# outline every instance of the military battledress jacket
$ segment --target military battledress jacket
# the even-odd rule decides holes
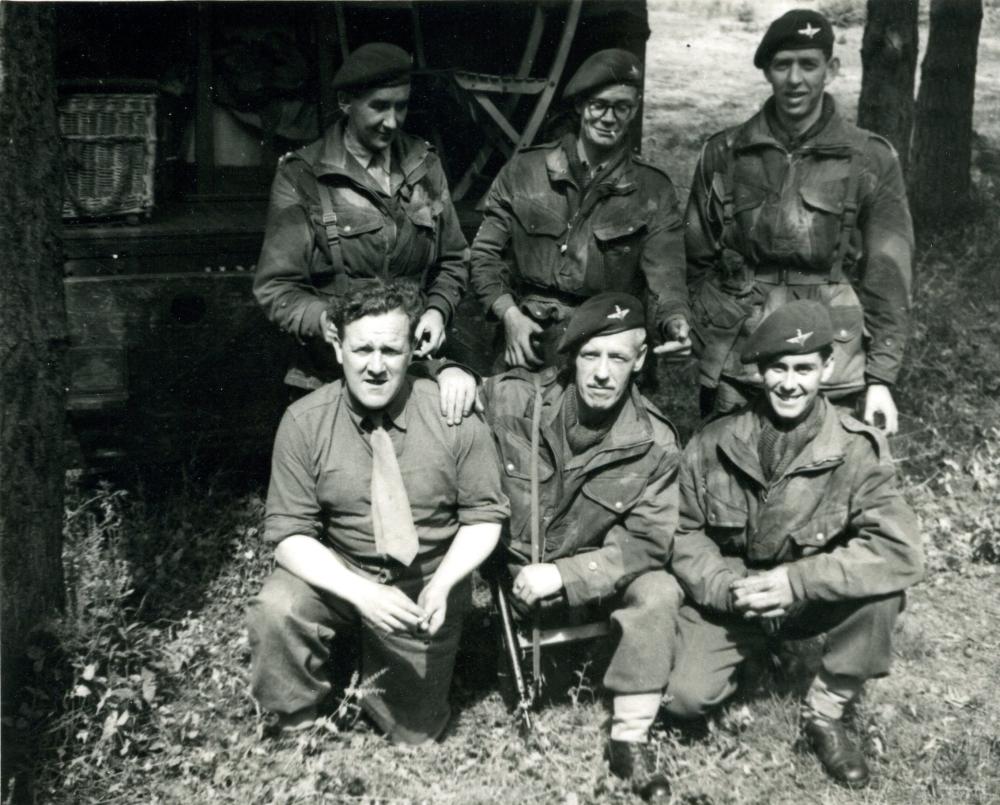
[[[320,339],[320,316],[333,294],[347,290],[352,281],[409,277],[418,281],[426,294],[427,305],[441,311],[447,324],[468,285],[468,248],[457,219],[439,159],[427,143],[401,132],[391,147],[391,195],[386,195],[363,167],[345,150],[343,120],[328,130],[325,137],[283,158],[273,182],[264,243],[254,278],[254,294],[269,319],[297,339],[302,348],[295,353],[286,383],[312,389],[336,377],[336,364],[332,350]],[[328,195],[333,215],[330,230],[325,223],[321,186]]]
[[[824,96],[824,125],[789,150],[772,131],[773,99],[747,123],[712,136],[705,145],[694,176],[686,216],[686,252],[695,346],[700,362],[701,384],[714,387],[721,376],[759,384],[755,366],[742,367],[737,358],[743,341],[771,310],[795,298],[813,298],[829,306],[834,326],[836,370],[827,388],[847,393],[874,381],[891,384],[897,379],[908,331],[913,235],[901,169],[891,145],[881,137],[846,123],[837,111],[832,98]]]
[[[526,305],[538,321],[550,318],[545,307],[550,301],[569,309],[601,291],[624,291],[645,299],[647,287],[652,299],[657,324],[663,324],[673,315],[686,314],[682,223],[673,186],[666,174],[629,152],[603,175],[599,174],[583,193],[570,168],[570,152],[575,153],[576,138],[570,135],[559,141],[522,150],[501,170],[488,193],[483,221],[472,245],[472,285],[485,310],[500,317],[511,303]]]
[[[915,517],[897,487],[893,462],[884,436],[820,399],[823,408],[821,429],[780,476],[766,482],[757,456],[761,416],[751,406],[709,422],[686,447],[680,470],[680,523],[674,542],[672,570],[697,604],[713,610],[731,611],[729,583],[753,571],[786,564],[795,598],[800,601],[834,601],[869,597],[901,591],[923,577],[923,551]]]
[[[585,452],[568,458],[560,414],[565,393],[574,393],[566,378],[551,368],[542,373],[543,394],[539,464],[542,561],[555,563],[562,575],[567,601],[572,606],[596,603],[617,593],[639,574],[666,566],[677,520],[677,468],[680,457],[676,432],[666,418],[634,388],[606,438]],[[511,517],[505,538],[511,563],[528,564],[531,556],[531,429],[535,390],[529,371],[514,369],[484,382],[487,412],[501,455],[503,488],[511,503]]]

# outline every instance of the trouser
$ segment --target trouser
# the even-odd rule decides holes
[[[720,415],[740,408],[755,400],[761,393],[762,388],[725,377],[720,377],[717,387],[700,386],[699,407],[702,418],[714,415]],[[842,412],[858,417],[863,414],[864,390],[849,390],[845,392],[824,392],[825,396]]]
[[[684,605],[679,612],[676,660],[667,685],[668,713],[677,718],[696,718],[720,704],[737,690],[736,675],[741,664],[751,656],[765,651],[769,640],[800,639],[825,633],[826,638],[821,665],[830,674],[848,676],[861,681],[888,674],[891,657],[891,636],[896,619],[904,604],[903,593],[837,602],[807,602],[781,623],[775,634],[769,637],[758,620],[744,620],[741,615],[706,613],[691,605]]]
[[[662,691],[668,681],[674,654],[677,615],[684,595],[675,577],[664,570],[654,570],[636,577],[617,595],[605,602],[583,608],[586,612],[582,613],[560,604],[544,607],[541,619],[544,626],[564,625],[576,621],[592,621],[610,617],[616,645],[603,680],[604,687],[614,694],[630,694]],[[523,618],[525,613],[518,609],[516,613]]]
[[[406,633],[385,635],[364,626],[357,611],[343,599],[315,589],[284,569],[277,568],[250,604],[248,614],[252,662],[252,693],[265,710],[281,714],[292,714],[320,704],[331,693],[330,657],[350,634],[361,634],[361,686],[374,689],[363,696],[361,707],[394,742],[418,743],[438,737],[451,717],[448,696],[464,613],[470,604],[470,583],[458,584],[449,597],[446,621],[434,637]],[[398,587],[415,601],[425,581],[419,578],[396,583]]]

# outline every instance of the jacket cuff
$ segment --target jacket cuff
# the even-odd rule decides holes
[[[453,307],[447,298],[440,294],[431,292],[428,297],[426,309],[436,309],[442,314],[444,321],[446,327],[450,325],[453,315]]]
[[[587,560],[586,554],[576,556],[557,559],[553,562],[559,571],[563,581],[565,594],[568,605],[572,607],[584,605],[594,600],[609,596],[615,591],[614,584],[609,584],[600,572],[600,564],[592,560],[585,564],[580,560]]]
[[[890,379],[883,377],[876,373],[866,371],[865,376],[865,380],[866,386],[875,385],[884,385],[891,388],[894,384],[896,378]]]
[[[785,565],[787,574],[795,601],[803,601],[807,600],[805,581],[801,564],[796,562]]]
[[[309,302],[302,316],[299,337],[302,342],[311,337],[323,337],[321,322],[322,314],[327,310],[328,304],[325,300],[316,299]]]
[[[516,305],[514,298],[510,293],[504,293],[495,298],[489,305],[488,308],[498,320],[502,321],[503,317],[508,310]]]

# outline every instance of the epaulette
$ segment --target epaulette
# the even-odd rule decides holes
[[[845,430],[865,436],[871,443],[877,456],[881,462],[887,461],[891,462],[891,454],[887,438],[882,431],[863,422],[847,412],[837,410],[839,421]]]
[[[647,160],[638,153],[633,152],[631,157],[634,162],[646,168],[648,168],[660,174],[665,178],[672,182],[671,178],[664,168]]]
[[[668,428],[672,433],[678,449],[682,447],[679,431],[673,423],[660,409],[655,403],[643,394],[639,394],[645,410],[651,417]]]
[[[899,156],[897,151],[893,145],[888,139],[881,135],[871,131],[865,130],[869,140],[873,140],[882,144],[888,149],[894,158],[898,160]]]

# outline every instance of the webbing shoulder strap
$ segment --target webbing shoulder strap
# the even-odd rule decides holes
[[[333,188],[322,182],[317,182],[318,191],[322,212],[322,223],[324,227],[335,277],[345,276],[346,272],[337,223],[337,215],[333,205]]]
[[[852,148],[848,174],[848,180],[841,223],[840,235],[834,260],[830,267],[829,282],[838,283],[847,281],[843,268],[844,262],[850,246],[850,241],[857,224],[859,208],[859,195],[863,158],[863,150]]]

